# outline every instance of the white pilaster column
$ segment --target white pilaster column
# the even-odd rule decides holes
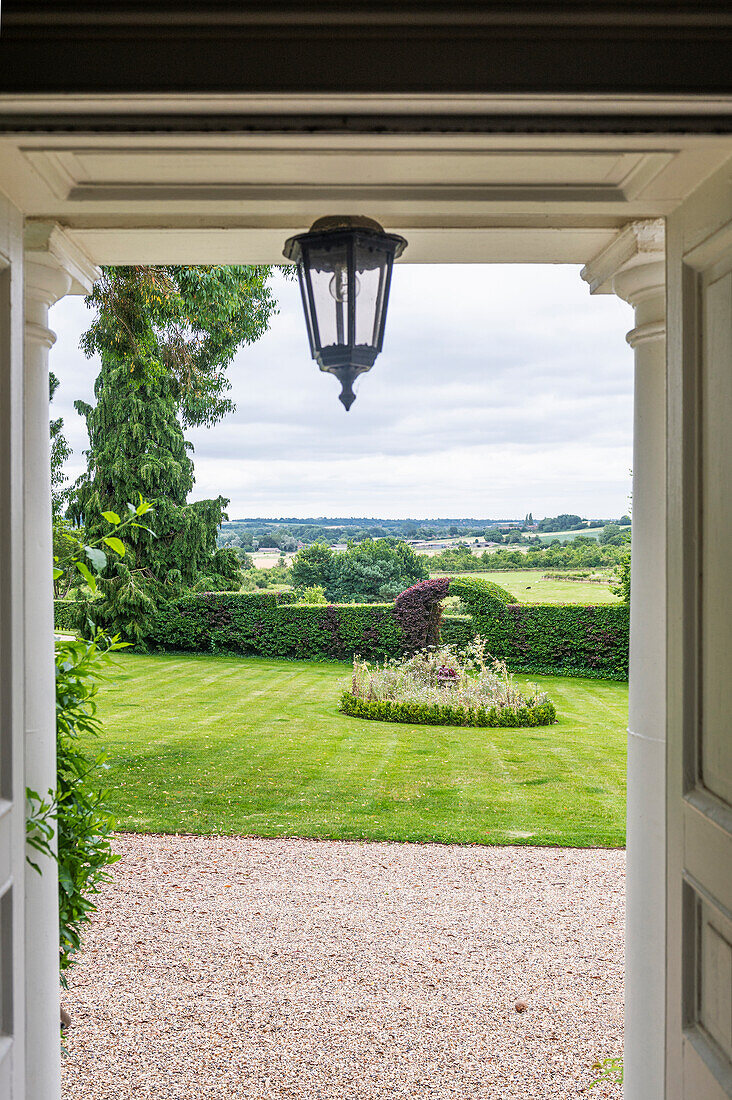
[[[49,351],[56,337],[48,327],[48,308],[68,292],[88,291],[97,270],[67,242],[56,227],[35,226],[26,232],[25,271],[24,433],[23,452],[24,478],[25,717],[25,784],[43,796],[56,787],[55,680],[53,649],[53,608],[49,409]],[[26,1100],[56,1100],[60,1095],[58,879],[55,862],[32,852],[43,873],[26,873],[25,914],[26,970]]]
[[[630,641],[630,685],[628,755],[624,1097],[628,1100],[663,1100],[665,1051],[666,743],[666,346],[664,226],[662,220],[632,223],[581,272],[593,292],[614,292],[635,307],[636,327],[626,336],[635,354]]]

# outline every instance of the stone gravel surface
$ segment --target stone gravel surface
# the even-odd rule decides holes
[[[122,858],[100,898],[99,909],[63,1002],[74,1018],[65,1040],[63,1098],[67,1100],[361,1100],[416,1097],[426,1100],[553,1100],[586,1094],[595,1059],[622,1052],[624,854],[620,851],[204,837],[119,836],[114,843]],[[587,1092],[588,1100],[620,1097],[618,1085],[604,1085]]]

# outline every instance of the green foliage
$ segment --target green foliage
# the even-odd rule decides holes
[[[537,522],[537,530],[543,532],[558,532],[579,529],[583,524],[583,520],[579,515],[571,514],[562,514],[555,517],[547,517]]]
[[[183,595],[157,608],[145,640],[151,648],[213,652],[232,652],[282,658],[347,659],[357,653],[380,657],[400,654],[403,649],[403,634],[393,616],[393,605],[298,605],[280,602],[276,593],[207,593],[198,595]],[[292,594],[284,594],[283,598],[291,600]]]
[[[395,613],[395,604],[323,605],[293,604],[293,592],[181,594],[153,609],[141,643],[154,649],[253,654],[274,657],[326,659],[347,659],[358,653],[365,657],[396,657],[429,643],[427,633],[419,644],[405,633],[405,625]],[[629,616],[627,605],[519,605],[511,603],[509,592],[480,578],[451,578],[448,592],[459,596],[470,616],[444,616],[440,632],[441,642],[464,648],[477,633],[486,638],[490,655],[506,662],[513,671],[583,676],[624,680],[628,675]],[[87,612],[85,605],[56,600],[55,620],[57,629],[76,629]],[[429,619],[420,624],[423,632],[429,630]]]
[[[597,1077],[590,1083],[589,1088],[605,1083],[623,1084],[624,1076],[624,1065],[622,1057],[608,1057],[593,1064],[592,1070],[599,1072]]]
[[[272,268],[259,266],[200,266],[105,267],[86,303],[97,309],[95,321],[82,339],[82,348],[89,357],[96,353],[123,362],[131,385],[152,388],[163,382],[185,426],[213,425],[234,408],[226,395],[231,387],[225,372],[240,345],[256,342],[266,331],[277,304],[268,283]]]
[[[276,305],[267,284],[269,268],[208,266],[204,267],[108,267],[86,302],[98,311],[81,344],[87,355],[100,354],[102,366],[95,384],[96,406],[77,402],[77,410],[85,416],[90,443],[87,472],[76,482],[68,514],[83,526],[92,541],[104,528],[104,514],[124,512],[126,502],[154,494],[156,501],[156,532],[141,527],[130,533],[127,560],[112,563],[102,578],[100,599],[95,609],[97,624],[139,642],[155,608],[168,592],[192,587],[205,577],[207,587],[237,589],[241,575],[236,552],[217,548],[217,534],[227,502],[223,497],[187,503],[194,482],[193,467],[181,425],[213,425],[232,409],[226,370],[239,346],[260,338]]]
[[[327,604],[327,602],[324,589],[320,586],[315,585],[297,591],[295,601],[297,604],[316,605],[322,606]]]
[[[515,602],[515,597],[506,589],[484,578],[450,578],[449,587],[450,596],[458,596],[469,614],[477,618],[481,618],[492,613],[497,605],[507,605]]]
[[[470,707],[447,704],[360,699],[349,692],[342,692],[339,709],[348,716],[368,720],[426,725],[489,728],[493,727],[510,728],[550,725],[556,721],[556,711],[550,700],[532,706],[528,705],[515,708],[485,707]]]
[[[629,540],[629,532],[624,532],[618,524],[612,523],[608,523],[603,529],[599,537],[599,544],[605,545],[621,546]]]
[[[556,673],[623,680],[628,679],[629,623],[628,607],[620,604],[599,606],[565,605],[500,605],[497,600],[495,606],[474,616],[475,628],[486,640],[491,655],[506,661],[511,670],[539,673]]]
[[[440,639],[444,644],[453,646],[460,649],[470,644],[476,632],[474,621],[470,615],[443,615],[440,624]]]
[[[510,592],[481,578],[450,578],[449,595],[459,595],[462,604],[472,617],[472,632],[485,637],[490,654],[506,662],[513,671],[587,676],[624,680],[628,679],[629,620],[628,607],[623,605],[527,605],[514,603]],[[447,628],[453,635],[442,633],[443,641],[453,640],[466,629],[456,623]]]
[[[54,630],[62,632],[72,632],[80,629],[81,621],[80,615],[85,615],[86,605],[70,599],[55,599],[54,604]]]
[[[26,825],[28,845],[38,853],[57,860],[59,885],[60,959],[62,982],[66,986],[65,972],[73,963],[80,948],[82,933],[96,907],[93,900],[102,883],[109,880],[108,867],[118,859],[113,853],[108,839],[113,827],[112,819],[104,807],[104,794],[99,788],[99,771],[104,765],[105,753],[90,750],[89,741],[98,737],[102,726],[96,714],[98,689],[111,652],[123,647],[118,641],[100,635],[93,641],[62,641],[56,647],[57,787],[44,798],[29,788],[27,794],[31,809]],[[34,868],[41,873],[39,865],[33,861]]]
[[[467,546],[446,550],[428,559],[431,573],[493,572],[538,569],[593,569],[613,567],[621,560],[627,549],[626,544],[629,536],[627,532],[621,534],[621,545],[602,545],[595,539],[581,534],[569,542],[561,543],[554,541],[546,544],[534,539],[526,552],[502,547],[493,551],[485,551],[479,555],[472,554]]]
[[[292,580],[296,588],[318,586],[323,587],[330,602],[367,602],[392,599],[414,582],[429,577],[426,559],[418,555],[405,541],[389,537],[374,540],[369,538],[357,543],[351,542],[344,553],[335,553],[324,542],[317,542],[299,552],[292,562]]]
[[[64,464],[72,452],[70,447],[63,433],[63,417],[50,420],[50,431],[51,443],[50,452],[52,513],[54,521],[59,517],[66,501],[67,493],[65,486],[66,479],[63,469]],[[52,402],[60,381],[53,372],[49,372],[49,401]]]
[[[298,589],[322,587],[325,591],[330,583],[334,554],[330,546],[325,541],[316,541],[298,552],[294,557],[291,568],[292,584]]]
[[[622,600],[624,604],[629,605],[630,601],[631,575],[631,556],[629,550],[616,567],[610,585],[612,592]]]

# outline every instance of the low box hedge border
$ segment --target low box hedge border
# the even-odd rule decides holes
[[[550,700],[540,704],[515,708],[480,707],[473,708],[443,704],[432,704],[412,702],[394,702],[386,700],[364,700],[345,690],[340,697],[339,710],[347,716],[367,720],[407,724],[488,728],[528,728],[553,724],[556,720],[556,709]]]

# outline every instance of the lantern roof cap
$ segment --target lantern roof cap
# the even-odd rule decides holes
[[[407,241],[399,235],[386,232],[377,220],[364,216],[335,215],[318,218],[307,232],[289,238],[285,243],[283,253],[287,259],[295,260],[299,258],[300,242],[312,237],[316,239],[321,235],[344,233],[349,231],[377,236],[392,243],[394,258],[400,257],[407,246]]]
[[[380,233],[385,233],[382,225],[374,219],[359,215],[352,216],[344,215],[335,215],[318,218],[311,226],[309,232],[313,233],[349,229],[364,229]]]

